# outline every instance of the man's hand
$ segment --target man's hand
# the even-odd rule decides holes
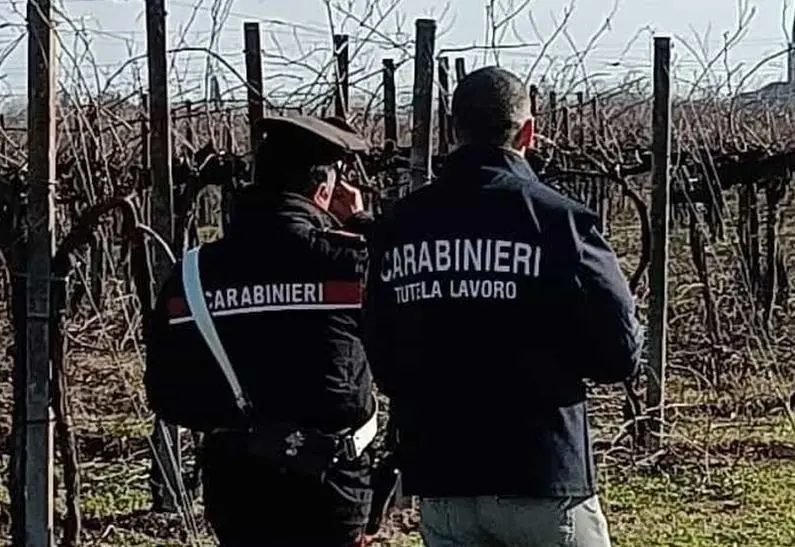
[[[329,207],[329,212],[336,216],[343,223],[347,221],[351,216],[364,210],[363,200],[362,195],[360,190],[348,184],[341,180],[337,180],[332,198]]]

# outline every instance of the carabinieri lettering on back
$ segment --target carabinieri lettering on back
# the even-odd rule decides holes
[[[428,299],[452,298],[515,299],[518,294],[517,280],[520,276],[537,278],[540,274],[541,247],[524,242],[511,241],[506,239],[460,238],[406,243],[392,248],[384,253],[380,274],[383,283],[393,284],[396,300],[399,304]]]
[[[236,287],[229,287],[212,291],[204,291],[208,307],[210,311],[252,306],[312,303],[323,303],[323,283],[275,283],[273,284],[259,284]]]

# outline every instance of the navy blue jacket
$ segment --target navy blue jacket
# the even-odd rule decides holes
[[[439,180],[399,201],[380,223],[374,237],[365,300],[365,347],[376,382],[388,396],[398,431],[398,447],[406,493],[424,496],[493,495],[546,496],[589,496],[596,492],[594,465],[587,417],[584,378],[600,383],[620,382],[637,373],[642,342],[632,296],[612,249],[598,231],[596,214],[539,182],[524,158],[506,149],[469,146],[457,150],[447,158]]]

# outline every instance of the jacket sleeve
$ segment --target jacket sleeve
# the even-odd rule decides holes
[[[364,211],[362,211],[351,216],[344,224],[344,230],[363,236],[368,241],[372,238],[375,225],[375,220],[372,215]]]
[[[287,226],[285,234],[287,238],[284,243],[285,248],[307,248],[313,257],[313,262],[318,262],[322,270],[331,272],[346,279],[360,279],[364,277],[368,259],[368,251],[366,239],[362,234],[341,230],[319,229],[310,223],[299,220],[293,220]]]
[[[166,422],[197,431],[208,431],[217,427],[240,427],[243,418],[238,413],[222,372],[215,363],[193,323],[170,324],[171,316],[177,313],[184,315],[187,309],[181,282],[181,263],[177,262],[160,292],[144,337],[146,348],[146,363],[144,375],[144,387],[149,408]]]
[[[144,340],[146,348],[146,363],[144,375],[144,384],[147,401],[149,408],[168,423],[180,424],[179,415],[179,370],[174,361],[175,353],[173,349],[173,341],[170,336],[168,305],[169,300],[178,296],[179,280],[176,268],[174,268],[158,294],[154,309],[147,328],[144,333]]]
[[[579,259],[576,277],[581,290],[580,325],[579,331],[584,338],[583,343],[585,362],[581,362],[583,376],[598,383],[615,383],[631,378],[638,372],[643,343],[641,328],[635,316],[635,303],[627,281],[621,270],[615,253],[594,223],[588,222],[578,230]]]

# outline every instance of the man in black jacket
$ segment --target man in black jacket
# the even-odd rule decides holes
[[[358,233],[370,225],[358,190],[336,178],[345,154],[364,150],[365,142],[355,134],[315,118],[268,118],[260,125],[264,138],[256,153],[253,184],[241,191],[234,208],[230,233],[218,241],[189,252],[175,268],[160,293],[147,338],[146,392],[150,406],[166,421],[206,433],[202,462],[206,515],[223,546],[316,545],[350,547],[361,544],[371,501],[369,446],[376,432],[376,411],[371,374],[360,338],[361,303],[367,255],[364,238]],[[207,316],[212,327],[200,331]]]
[[[609,546],[606,520],[599,505],[587,418],[585,378],[601,383],[621,382],[637,372],[642,338],[634,314],[634,301],[613,251],[598,230],[596,214],[540,183],[523,156],[534,135],[529,96],[521,80],[506,70],[490,67],[471,72],[458,86],[453,96],[452,114],[458,148],[447,157],[439,180],[399,201],[375,232],[365,300],[366,350],[377,383],[388,396],[398,430],[398,451],[405,493],[421,497],[421,531],[428,546]]]

